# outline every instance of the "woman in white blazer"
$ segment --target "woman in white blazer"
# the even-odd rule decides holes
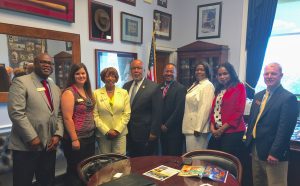
[[[185,109],[182,128],[182,131],[186,138],[186,146],[187,152],[199,149],[206,149],[208,142],[210,138],[209,117],[211,109],[212,102],[214,97],[214,88],[213,84],[209,81],[210,75],[209,66],[206,62],[202,62],[196,66],[195,74],[196,80],[192,85],[187,91],[185,105]]]
[[[103,88],[98,89],[94,91],[94,95],[96,103],[94,111],[94,118],[97,129],[96,133],[97,141],[99,145],[99,149],[101,154],[108,153],[116,153],[126,155],[126,135],[128,132],[127,127],[130,117],[131,110],[130,107],[130,100],[127,91],[121,88],[116,87],[115,84],[118,80],[119,76],[117,71],[114,67],[109,67],[104,69],[101,73],[101,80],[106,84]]]

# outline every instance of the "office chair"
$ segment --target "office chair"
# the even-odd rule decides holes
[[[87,183],[91,176],[92,176],[100,169],[108,164],[121,160],[126,159],[128,159],[129,158],[123,155],[113,153],[109,153],[107,154],[101,154],[89,157],[80,162],[77,166],[77,170],[80,178],[84,183]]]
[[[216,165],[225,170],[229,171],[239,182],[241,185],[242,177],[242,167],[241,163],[238,158],[228,153],[222,152],[223,151],[211,150],[196,150],[194,151],[188,152],[181,157],[185,158],[191,158],[195,160],[202,160],[208,163],[210,163]]]

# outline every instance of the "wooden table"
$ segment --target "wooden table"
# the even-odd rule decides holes
[[[88,182],[88,186],[97,186],[102,184],[111,180],[113,176],[117,173],[123,173],[123,175],[127,175],[131,173],[136,173],[141,175],[146,172],[161,165],[165,165],[180,170],[182,166],[182,158],[174,156],[147,156],[143,157],[140,157],[123,160],[110,164],[104,167],[95,173]],[[156,180],[146,176],[144,177],[153,181],[159,186],[198,186],[204,183],[208,183],[214,186],[239,186],[239,182],[235,178],[233,175],[229,174],[225,183],[214,182],[214,181],[204,178],[203,179],[197,178],[191,178],[183,177],[175,175],[163,181]],[[193,162],[193,165],[199,165],[199,162]]]

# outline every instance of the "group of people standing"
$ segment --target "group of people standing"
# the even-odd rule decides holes
[[[240,82],[232,65],[228,63],[220,64],[217,69],[217,82],[214,86],[211,81],[210,66],[204,62],[197,64],[195,71],[195,82],[187,89],[176,80],[176,65],[169,63],[165,65],[163,73],[164,82],[158,85],[144,77],[144,63],[140,60],[133,60],[130,65],[132,80],[128,82],[121,88],[115,85],[119,78],[117,70],[112,67],[105,68],[101,73],[101,79],[106,85],[92,92],[88,71],[83,63],[72,65],[69,75],[67,86],[62,93],[49,76],[53,71],[53,63],[51,57],[47,54],[39,54],[34,61],[34,73],[14,79],[9,92],[8,112],[13,123],[10,140],[9,148],[13,150],[13,181],[15,186],[22,185],[31,185],[34,174],[41,185],[54,185],[55,155],[58,144],[62,140],[62,145],[67,162],[67,185],[82,185],[77,173],[76,166],[82,160],[95,154],[95,140],[98,144],[100,153],[116,153],[136,157],[156,154],[160,143],[162,155],[182,155],[184,143],[187,151],[197,150],[206,148],[220,150],[240,157],[240,150],[243,144],[242,139],[246,129],[243,117],[246,99],[245,86]],[[256,117],[259,109],[255,104],[261,101],[264,93],[259,93],[252,107],[249,125],[250,130],[247,131],[247,144],[256,154],[255,158],[272,163],[286,160],[286,154],[289,137],[296,123],[294,119],[298,114],[297,102],[293,96],[281,87],[280,82],[281,67],[277,64],[273,64],[272,70],[278,72],[278,78],[274,77],[274,72],[270,72],[269,67],[265,79],[267,85],[271,92],[272,97],[282,96],[282,101],[276,105],[270,112],[277,112],[266,126],[260,123],[262,116]],[[283,110],[292,108],[296,110],[282,115]],[[253,141],[253,129],[256,129],[256,137]],[[266,134],[270,135],[266,141]]]

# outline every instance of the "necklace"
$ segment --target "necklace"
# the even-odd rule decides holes
[[[109,93],[113,93],[115,91],[113,90],[107,90],[106,88],[106,92]]]

